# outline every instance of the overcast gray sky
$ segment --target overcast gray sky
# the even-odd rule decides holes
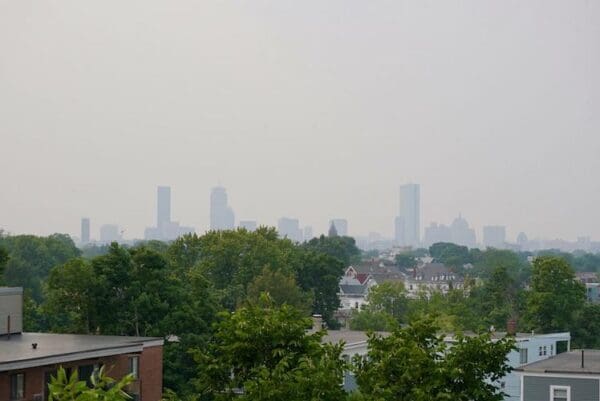
[[[128,237],[141,237],[144,227],[154,224],[156,185],[172,186],[173,218],[202,232],[208,227],[210,187],[220,183],[227,188],[236,217],[273,225],[281,215],[296,217],[319,233],[332,217],[347,217],[351,234],[375,231],[391,236],[398,207],[398,185],[409,181],[421,183],[423,226],[432,221],[449,223],[460,211],[477,230],[484,224],[506,224],[511,241],[520,230],[531,236],[575,238],[578,234],[600,239],[600,2],[579,0],[438,0],[376,0],[168,1],[144,0],[60,1],[0,0],[0,227],[15,233],[79,232],[79,217],[90,216],[94,238],[101,223],[119,223]]]

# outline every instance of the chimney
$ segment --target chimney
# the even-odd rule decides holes
[[[322,315],[318,314],[314,314],[313,316],[312,314],[313,323],[313,327],[311,328],[315,331],[319,331],[322,330],[323,326],[322,319]]]
[[[507,321],[507,325],[506,330],[508,335],[512,336],[516,335],[517,325],[516,319],[512,318]]]
[[[585,366],[585,354],[583,348],[581,351],[581,368],[583,369]]]

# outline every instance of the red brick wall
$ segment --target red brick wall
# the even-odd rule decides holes
[[[139,380],[131,385],[131,389],[141,394],[141,401],[159,401],[162,395],[162,346],[145,348],[139,356]],[[35,394],[44,394],[45,372],[51,372],[57,369],[60,365],[49,365],[17,371],[7,372],[0,372],[0,401],[9,401],[10,395],[10,375],[17,373],[25,373],[25,401],[32,401]],[[61,364],[65,368],[77,369],[78,366],[98,363],[105,365],[105,373],[112,378],[119,379],[129,373],[129,355],[119,355],[96,359],[79,361]]]
[[[163,368],[162,364],[163,358],[163,346],[156,346],[154,347],[144,348],[140,358],[139,365],[141,396],[141,401],[159,401],[162,396],[162,384]]]

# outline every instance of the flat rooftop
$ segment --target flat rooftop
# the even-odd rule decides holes
[[[544,360],[526,365],[516,369],[518,371],[536,373],[557,373],[580,374],[600,374],[600,350],[584,350],[583,363],[582,368],[582,354],[581,350],[573,350],[573,351],[562,353]]]
[[[23,333],[0,336],[0,372],[5,371],[40,366],[128,353],[140,352],[146,347],[163,345],[163,339],[154,337],[107,336],[39,333]],[[35,349],[32,344],[38,344]]]
[[[329,330],[322,340],[325,343],[337,343],[343,340],[347,345],[362,342],[366,342],[368,338],[366,331],[345,330]],[[542,334],[528,333],[517,333],[513,336],[517,342],[527,341],[533,337],[538,338],[542,337],[549,338],[554,338],[561,339],[570,338],[570,332],[565,332],[563,333]],[[491,340],[497,340],[501,339],[509,335],[505,332],[500,332],[496,331],[491,333]],[[454,341],[455,337],[455,333],[440,333],[443,337],[445,341],[450,342]],[[472,337],[478,334],[471,332],[466,332],[462,334],[466,337]],[[392,333],[387,332],[374,332],[377,334],[386,337]]]

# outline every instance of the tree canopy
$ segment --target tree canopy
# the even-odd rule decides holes
[[[488,334],[472,337],[456,336],[456,343],[449,347],[438,333],[439,328],[429,319],[413,321],[407,328],[397,328],[388,336],[369,334],[369,350],[366,356],[355,356],[355,371],[358,385],[365,400],[392,401],[447,401],[451,400],[468,401],[474,400],[485,401],[499,401],[503,399],[503,394],[495,382],[511,370],[507,362],[507,355],[514,346],[512,338],[505,338],[498,341],[491,341]]]
[[[229,400],[233,399],[246,400],[276,401],[283,400],[345,400],[345,393],[341,386],[344,364],[341,358],[342,345],[321,344],[322,332],[307,333],[306,329],[310,324],[310,319],[305,318],[295,309],[287,305],[277,306],[268,295],[263,295],[256,303],[240,308],[235,313],[226,312],[221,315],[221,320],[215,328],[215,334],[207,349],[195,349],[195,359],[198,364],[199,374],[196,384],[197,390],[203,398],[217,400]]]

